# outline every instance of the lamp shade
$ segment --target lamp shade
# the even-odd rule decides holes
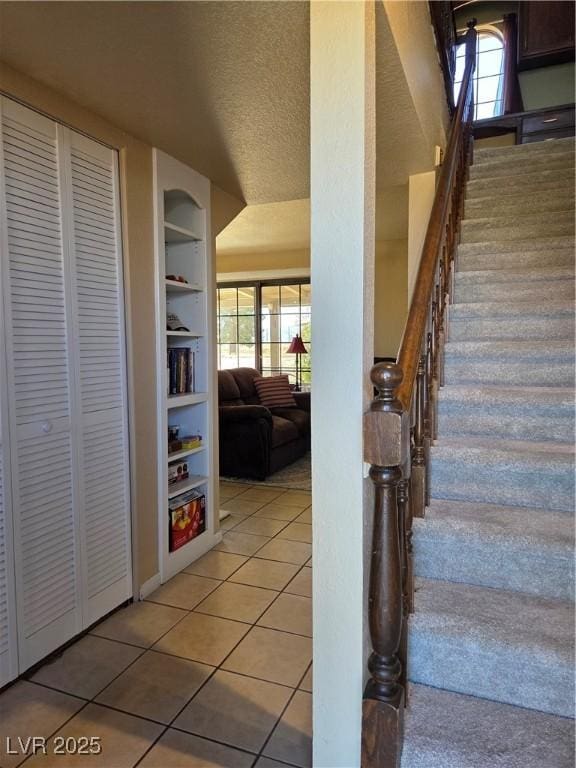
[[[307,354],[307,350],[300,336],[296,334],[293,338],[288,349],[286,351],[287,353],[298,354]]]

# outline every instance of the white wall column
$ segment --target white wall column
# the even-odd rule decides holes
[[[361,707],[364,677],[363,617],[365,611],[363,545],[364,527],[362,441],[362,415],[371,396],[368,374],[373,358],[373,309],[375,186],[375,8],[373,2],[326,2],[311,0],[311,270],[313,305],[312,342],[313,355],[312,418],[314,545],[314,768],[354,768],[360,765]]]

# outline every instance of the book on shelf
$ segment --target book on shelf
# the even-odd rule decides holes
[[[167,351],[168,385],[168,395],[176,395],[194,392],[194,353],[191,348],[185,347],[169,347]]]

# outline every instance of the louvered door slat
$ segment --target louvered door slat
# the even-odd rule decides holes
[[[131,595],[131,576],[127,458],[128,454],[124,355],[122,278],[118,206],[116,154],[70,131],[70,166],[73,227],[73,270],[75,278],[77,359],[78,363],[79,401],[82,428],[81,445],[83,512],[83,533],[85,560],[85,584],[89,614],[92,621]]]

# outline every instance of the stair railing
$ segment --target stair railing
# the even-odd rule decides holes
[[[455,258],[463,209],[465,184],[471,157],[472,122],[474,117],[474,79],[477,35],[473,19],[468,26],[464,75],[422,252],[421,260],[397,362],[376,364],[371,371],[371,380],[378,393],[364,417],[364,459],[370,466],[369,474],[374,487],[374,510],[368,606],[369,625],[372,651],[368,664],[370,676],[364,692],[362,734],[362,768],[399,768],[403,735],[403,711],[406,703],[407,619],[413,608],[412,519],[423,516],[428,499],[429,447],[436,434],[438,387],[443,383],[443,353],[448,305],[452,292]]]

